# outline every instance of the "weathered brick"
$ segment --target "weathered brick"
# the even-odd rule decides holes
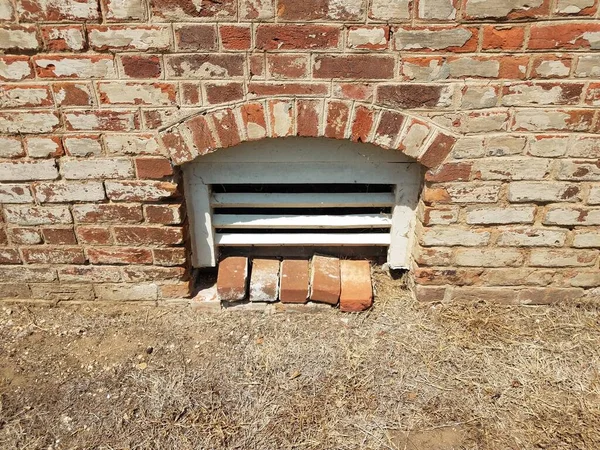
[[[533,223],[535,218],[536,206],[514,206],[512,207],[469,207],[467,210],[466,222],[469,224],[500,224],[523,223]]]
[[[459,212],[459,208],[455,206],[448,207],[424,207],[422,214],[422,219],[423,225],[429,226],[430,225],[449,225],[458,222]]]
[[[31,282],[35,283],[48,282],[52,282],[57,280],[57,272],[56,268],[49,267],[41,268],[19,266],[19,267],[11,266],[13,267],[0,266],[0,281],[14,283],[24,283]]]
[[[239,144],[241,141],[239,131],[233,110],[229,109],[215,112],[211,116],[222,148],[230,147]],[[270,101],[270,109],[272,109],[272,105],[281,104],[281,102]]]
[[[280,289],[279,297],[282,303],[299,303],[303,304],[307,302],[309,290],[309,263],[305,260],[295,260],[287,259],[281,262]]]
[[[536,136],[530,143],[529,154],[540,157],[557,157],[565,155],[568,147],[569,147],[568,138],[563,137],[543,136]]]
[[[157,285],[153,283],[145,284],[125,284],[121,283],[117,284],[105,283],[107,284],[97,284],[93,285],[95,294],[98,300],[113,301],[156,301],[158,294],[158,289]]]
[[[18,84],[14,85],[10,84],[4,84],[0,86],[0,107],[5,108],[21,108],[44,107],[53,106],[54,104],[49,86],[45,85],[22,85]]]
[[[77,245],[77,240],[74,231],[73,227],[69,226],[70,227],[62,227],[42,228],[42,233],[44,240],[45,244],[58,245]]]
[[[175,85],[171,83],[137,83],[101,82],[97,86],[100,102],[104,104],[123,105],[144,105],[167,106],[176,104],[177,89]]]
[[[588,204],[596,205],[600,204],[600,186],[593,186],[590,190],[589,196],[588,199]]]
[[[428,302],[426,303],[435,302],[441,302],[445,300],[446,292],[446,287],[428,286],[416,285],[414,294],[417,300],[421,302]]]
[[[215,25],[210,24],[177,24],[175,27],[175,39],[178,51],[184,51],[188,50],[193,51],[212,51],[217,49],[217,35]]]
[[[36,246],[34,247],[22,247],[21,250],[24,259],[27,263],[34,264],[82,264],[86,261],[82,249],[78,247],[56,247]]]
[[[85,250],[86,255],[90,263],[95,264],[113,264],[117,265],[128,264],[153,264],[152,252],[150,249],[130,247],[92,247]]]
[[[587,225],[600,225],[600,208],[570,207],[559,207],[549,207],[543,221],[544,225],[578,225],[582,226]]]
[[[24,284],[1,283],[0,286],[0,299],[31,299],[31,291],[28,285]]]
[[[364,19],[364,13],[366,9],[366,0],[347,0],[342,3],[339,3],[332,0],[307,0],[300,2],[296,0],[281,0],[278,2],[277,15],[280,19],[292,21],[321,20],[322,19],[352,21]]]
[[[433,51],[442,50],[456,52],[468,52],[475,51],[477,46],[477,29],[468,27],[419,27],[413,28],[401,27],[394,30],[393,37],[395,50],[412,51]]]
[[[0,181],[23,181],[46,180],[53,180],[58,178],[58,172],[54,160],[41,160],[39,161],[22,161],[4,162],[0,163]]]
[[[374,113],[368,108],[361,105],[356,105],[354,112],[354,120],[351,127],[350,138],[356,142],[368,142],[369,138],[374,122]],[[299,130],[300,128],[300,124],[298,124]]]
[[[117,244],[142,245],[172,245],[181,244],[183,240],[182,228],[178,227],[164,227],[138,226],[116,227],[112,230]]]
[[[531,33],[528,45],[529,48],[534,50],[567,49],[577,50],[582,49],[588,49],[595,50],[600,49],[600,38],[598,37],[600,32],[600,25],[597,23],[591,23],[561,23],[548,25],[544,24],[534,24],[531,28]]]
[[[271,0],[241,0],[239,7],[240,18],[243,19],[259,20],[264,19],[269,19],[274,18],[275,13],[274,6]]]
[[[277,79],[284,79],[303,78],[307,76],[309,65],[309,56],[304,54],[267,54],[267,70],[270,77]]]
[[[169,281],[182,278],[185,272],[185,269],[180,267],[166,267],[144,266],[136,266],[130,265],[124,267],[121,269],[123,281],[128,282],[160,281]]]
[[[244,59],[243,55],[233,54],[210,54],[194,53],[196,54],[178,55],[169,55],[165,57],[166,71],[169,78],[185,78],[202,79],[221,78],[238,77],[243,76],[243,72]]]
[[[531,17],[547,17],[549,14],[549,0],[505,0],[501,3],[497,3],[479,0],[466,0],[465,14],[470,18],[478,19],[483,18],[492,18],[513,19]]]
[[[474,177],[483,180],[541,180],[547,177],[550,173],[552,160],[542,159],[513,159],[504,158],[495,160],[485,159],[476,161],[473,166]]]
[[[255,302],[276,302],[279,298],[279,283],[280,261],[275,259],[260,259],[256,258],[252,260],[252,268],[250,277],[249,292],[249,300]]]
[[[20,51],[37,50],[40,44],[38,39],[36,27],[32,25],[9,25],[11,26],[0,27],[0,50],[17,52]]]
[[[363,311],[371,307],[373,302],[373,289],[371,279],[371,271],[370,262],[366,260],[353,261],[351,260],[340,260],[340,267],[341,290],[340,295],[340,310],[346,312],[358,312]]]
[[[480,275],[484,272],[484,268],[474,269],[467,269],[445,268],[441,269],[433,268],[418,268],[414,270],[415,282],[422,285],[448,285],[446,284],[465,286],[470,286],[478,283]]]
[[[81,284],[68,284],[63,283],[59,284],[34,284],[30,285],[33,299],[57,302],[72,301],[90,301],[95,299],[95,294],[91,285]]]
[[[133,20],[141,19],[142,21],[145,17],[145,3],[141,0],[102,0],[106,13],[106,18],[110,21]]]
[[[8,184],[2,183],[0,186],[0,203],[4,204],[17,203],[33,203],[33,198],[29,186],[26,184]]]
[[[557,271],[553,270],[534,268],[525,268],[510,268],[488,269],[481,275],[481,280],[487,284],[493,286],[547,286],[553,283]]]
[[[159,179],[167,177],[173,174],[173,169],[170,162],[167,158],[135,158],[135,165],[138,178],[145,179]]]
[[[33,70],[28,56],[12,55],[2,55],[0,58],[0,80],[7,81],[19,81],[24,79],[33,78]]]
[[[0,158],[15,158],[20,157],[26,155],[22,145],[21,139],[17,137],[0,137]]]
[[[124,54],[119,57],[118,62],[123,78],[139,78],[143,79],[154,78],[160,78],[163,73],[161,59],[158,55],[128,55]]]
[[[579,83],[517,83],[504,86],[502,104],[506,106],[554,105],[574,105],[578,104],[583,90],[583,84]]]
[[[252,31],[249,25],[219,25],[219,34],[222,47],[225,50],[249,50],[252,43]]]
[[[4,110],[4,112],[0,112],[0,133],[15,134],[29,134],[46,133],[54,131],[59,128],[60,124],[59,118],[56,112],[37,111],[25,112],[11,111]]]
[[[41,182],[33,184],[36,198],[40,203],[56,203],[79,202],[88,202],[101,201],[105,199],[104,187],[101,182],[56,182],[48,183]]]
[[[479,231],[466,229],[462,229],[457,227],[434,227],[421,230],[423,231],[420,234],[420,244],[427,247],[436,246],[485,246],[490,242],[491,233],[487,231]]]
[[[422,247],[417,247],[414,253],[415,262],[420,266],[448,266],[453,264],[452,257],[453,259],[453,249],[449,248],[439,247],[426,248]]]
[[[63,141],[67,156],[84,157],[88,157],[101,155],[103,153],[102,148],[100,135],[70,135],[64,137]]]
[[[207,83],[209,82],[205,83],[204,82],[205,96],[207,103],[212,104],[218,104],[232,102],[244,99],[244,84],[239,82],[221,82]]]
[[[405,120],[405,116],[399,113],[388,111],[382,111],[374,136],[373,141],[375,143],[381,147],[386,148],[392,148],[402,128],[402,126]]]
[[[60,168],[62,176],[66,179],[72,180],[82,179],[131,178],[134,174],[132,164],[129,159],[99,159],[79,160],[62,158],[60,162]]]
[[[114,181],[105,181],[105,187],[108,198],[113,201],[124,201],[128,202],[143,201],[157,201],[177,195],[177,185],[171,182],[151,181],[124,181],[120,182]]]
[[[265,138],[267,135],[267,130],[264,107],[263,103],[247,103],[241,106],[240,110],[245,129],[247,140],[259,140]]]
[[[170,48],[170,32],[168,27],[155,25],[153,26],[141,26],[87,26],[89,43],[91,48],[98,51],[113,50],[127,51],[166,50]]]
[[[81,51],[86,49],[86,42],[82,25],[65,25],[61,26],[54,25],[50,26],[41,26],[41,34],[45,49],[53,52],[68,51]]]
[[[340,260],[336,258],[317,255],[312,257],[311,268],[311,274],[310,293],[309,298],[312,300],[332,304],[334,305],[338,303],[341,289],[340,278]]]
[[[572,61],[570,57],[559,57],[557,56],[549,55],[547,56],[536,56],[533,61],[532,68],[532,74],[537,78],[563,78],[568,77],[571,71]]]
[[[347,39],[347,44],[348,48],[375,50],[382,50],[388,48],[389,34],[389,27],[381,26],[372,26],[368,27],[363,26],[359,27],[352,27],[348,30]]]
[[[29,227],[12,227],[7,229],[8,238],[12,244],[21,245],[32,245],[39,244],[43,242],[42,238],[41,233],[37,228]]]
[[[313,97],[326,97],[329,91],[329,83],[302,83],[298,82],[290,83],[271,82],[267,83],[257,82],[250,82],[248,89],[248,93],[250,97],[254,96],[267,97],[281,96],[292,97],[308,96]]]
[[[592,250],[554,249],[550,250],[544,249],[532,249],[529,263],[531,266],[546,267],[581,267],[594,265],[598,258],[598,252]]]
[[[331,56],[328,55],[324,56],[316,56],[313,68],[313,76],[316,78],[361,79],[392,79],[394,76],[394,69],[395,63],[394,58],[389,56],[359,55]]]
[[[423,196],[423,200],[428,204],[435,203],[496,203],[499,197],[500,185],[493,183],[480,184],[472,183],[456,183],[443,186],[437,186],[433,188],[425,188]]]
[[[573,247],[580,248],[600,248],[600,233],[597,231],[588,232],[584,231],[576,231],[574,234]]]
[[[297,135],[305,137],[316,137],[320,135],[319,131],[321,122],[322,110],[322,102],[315,100],[297,100],[296,105],[296,113]]]
[[[76,78],[80,79],[93,78],[115,78],[117,75],[114,65],[112,56],[106,55],[41,55],[33,57],[34,66],[38,77],[43,78]]]
[[[483,28],[483,37],[482,48],[485,50],[497,50],[501,51],[516,50],[520,50],[523,46],[525,38],[525,27],[517,26],[509,26],[511,27],[490,25]]]
[[[495,86],[483,85],[478,86],[476,85],[469,85],[462,88],[461,103],[461,109],[478,109],[495,107],[497,105],[499,97],[499,88]]]
[[[562,15],[592,15],[596,12],[597,8],[596,2],[593,0],[558,0],[555,8],[555,12]]]
[[[104,135],[104,141],[107,153],[117,155],[165,155],[165,150],[160,145],[155,134],[139,133],[137,134],[110,134]]]
[[[66,21],[93,21],[99,19],[99,10],[97,0],[84,0],[76,2],[76,6],[71,2],[49,2],[42,0],[16,0],[17,12],[21,21],[30,22],[47,21],[51,22]]]
[[[80,223],[102,223],[106,222],[117,223],[137,223],[143,220],[142,210],[140,205],[110,204],[85,204],[83,205],[74,205],[72,208],[74,220]]]
[[[523,255],[518,249],[504,248],[494,248],[474,249],[457,249],[455,256],[455,261],[458,266],[477,267],[495,267],[518,266],[522,265],[524,259]]]
[[[451,89],[446,86],[440,85],[408,84],[400,84],[390,85],[384,84],[377,87],[377,96],[378,102],[385,106],[400,109],[431,108],[438,106],[446,106],[451,97]]]
[[[48,158],[53,157],[53,158],[62,156],[64,153],[60,137],[56,136],[50,137],[29,137],[25,139],[25,143],[28,155],[33,158]]]
[[[181,247],[175,248],[157,248],[153,249],[154,264],[161,266],[173,266],[184,265],[186,262],[187,256],[185,248]]]
[[[324,136],[330,138],[339,139],[343,139],[345,136],[350,114],[350,105],[340,101],[329,101],[326,108],[327,114],[326,123]]]
[[[587,110],[516,110],[514,117],[513,129],[538,132],[543,131],[586,131],[591,129],[593,114]]]
[[[293,131],[293,103],[285,101],[272,100],[268,102],[268,113],[272,137],[284,137],[292,135]]]
[[[600,167],[598,167],[598,161],[593,162],[588,160],[562,160],[559,164],[557,179],[562,180],[573,180],[586,181],[584,180],[596,181],[600,181]]]
[[[100,245],[108,245],[113,243],[113,241],[110,230],[104,226],[105,227],[83,226],[78,226],[75,231],[79,244]]]
[[[580,188],[577,184],[565,183],[543,182],[515,182],[509,184],[508,200],[515,203],[530,202],[537,202],[578,201],[580,198]]]
[[[258,26],[256,33],[256,48],[260,50],[284,50],[335,49],[339,46],[341,30],[339,26],[325,25],[303,25],[265,24]]]
[[[18,250],[14,248],[0,247],[0,264],[6,265],[15,264],[21,264],[22,262]]]
[[[531,228],[523,228],[521,229],[517,229],[503,230],[500,234],[497,241],[497,245],[501,246],[524,247],[534,246],[551,247],[562,247],[566,240],[566,231]]]
[[[575,76],[580,78],[587,77],[596,77],[600,76],[600,55],[583,55],[578,57],[578,61],[576,69],[574,73]]]
[[[132,131],[139,128],[139,117],[136,111],[120,111],[101,110],[97,111],[87,111],[67,113],[63,113],[67,130],[72,131],[95,131],[99,130],[106,131]]]
[[[229,302],[242,300],[246,297],[248,272],[248,259],[244,257],[228,257],[219,262],[219,266],[217,282],[217,292],[220,300]]]
[[[198,1],[190,0],[154,0],[151,5],[152,15],[159,19],[175,20],[198,19],[209,19],[226,21],[236,19],[237,2],[234,0],[223,0],[218,3],[208,0],[202,0]]]

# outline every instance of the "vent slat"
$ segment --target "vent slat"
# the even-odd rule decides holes
[[[390,233],[341,234],[325,234],[314,233],[292,234],[246,234],[224,233],[217,233],[215,237],[216,244],[222,246],[280,246],[285,245],[290,246],[294,245],[311,246],[363,246],[367,245],[378,246],[386,246],[390,245]]]
[[[307,228],[316,229],[320,228],[327,229],[370,228],[384,228],[391,227],[391,215],[387,214],[322,215],[252,215],[230,214],[215,214],[213,217],[213,224],[215,228],[226,228],[249,229],[257,228],[276,229],[298,229]]]
[[[338,207],[393,207],[395,199],[393,193],[321,193],[317,194],[307,193],[218,193],[211,196],[211,205],[215,208],[231,208],[235,207],[242,208],[246,207],[267,208],[279,207],[284,208]]]

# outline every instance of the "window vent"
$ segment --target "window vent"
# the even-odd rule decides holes
[[[196,267],[215,266],[219,255],[229,249],[269,247],[272,257],[280,248],[282,257],[287,247],[374,247],[388,249],[387,259],[392,267],[407,268],[408,235],[412,226],[421,177],[419,165],[400,153],[368,145],[322,139],[286,138],[247,143],[204,156],[184,166],[185,190],[191,226],[193,262]]]

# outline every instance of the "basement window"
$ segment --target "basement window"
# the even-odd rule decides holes
[[[399,152],[365,144],[319,138],[282,138],[246,143],[203,156],[184,166],[185,191],[192,239],[192,262],[195,267],[215,267],[220,256],[234,254],[280,256],[309,256],[316,251],[336,251],[342,255],[361,256],[383,256],[392,268],[407,268],[409,244],[421,180],[420,165]]]

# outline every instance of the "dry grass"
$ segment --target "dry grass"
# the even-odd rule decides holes
[[[412,303],[396,284],[379,277],[377,307],[367,314],[349,315],[334,311],[316,314],[285,314],[269,316],[231,312],[215,315],[201,314],[185,309],[170,309],[94,306],[48,308],[11,305],[0,311],[0,447],[26,449],[100,448],[105,449],[459,449],[600,449],[600,302],[592,300],[560,307],[494,307],[482,304],[429,307]]]

